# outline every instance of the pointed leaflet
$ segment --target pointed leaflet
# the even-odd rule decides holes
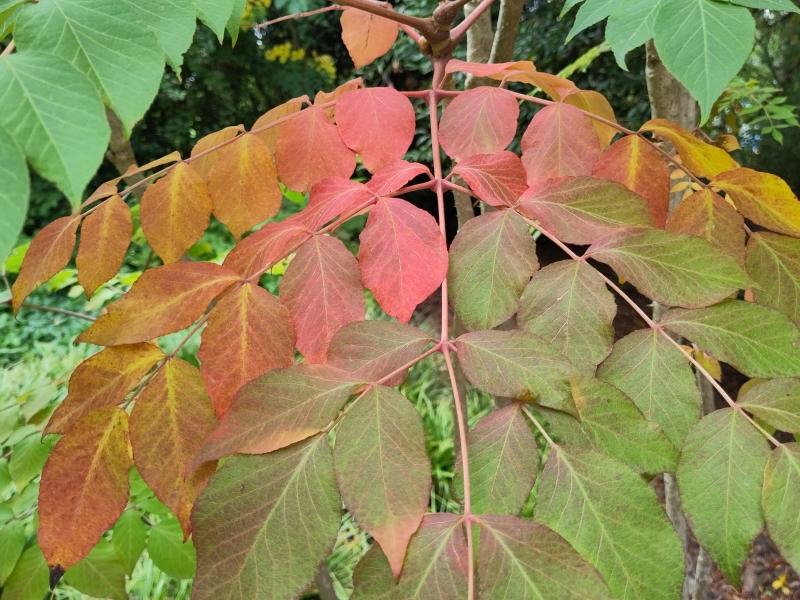
[[[534,275],[522,294],[517,320],[518,327],[537,335],[556,346],[580,370],[591,370],[605,358],[611,350],[614,334],[612,324],[617,308],[614,298],[597,272],[586,263],[568,260],[549,265]]]
[[[568,381],[574,374],[574,370],[567,360],[561,356],[556,348],[537,336],[524,331],[513,330],[509,331],[480,331],[462,335],[455,342],[460,364],[468,380],[486,393],[534,402],[552,408],[574,414],[575,410],[570,393]]]
[[[69,569],[64,573],[63,580],[71,587],[88,596],[113,600],[126,600],[128,596],[125,590],[125,569],[112,543],[106,539],[102,539],[83,560]]]
[[[629,281],[642,293],[661,303],[674,306],[697,307],[710,305],[729,296],[739,289],[747,287],[749,280],[734,258],[722,253],[704,240],[691,236],[672,234],[657,229],[612,236],[590,248],[586,255],[611,266],[617,274]]]
[[[208,191],[211,198],[214,214],[231,232],[237,239],[257,224],[276,214],[280,208],[282,196],[278,186],[276,169],[271,155],[266,145],[256,135],[248,133],[241,136],[238,140],[218,150],[218,159],[210,169],[207,178]]]
[[[156,36],[157,40],[173,70],[179,73],[183,60],[183,55],[191,45],[196,29],[196,13],[191,0],[123,0],[127,6],[137,12],[140,21]]]
[[[520,199],[518,210],[527,217],[537,220],[542,226],[561,240],[568,243],[587,244],[597,241],[624,228],[649,227],[652,223],[647,206],[643,199],[617,183],[586,177],[569,177],[551,181],[543,181],[530,187]]]
[[[741,569],[754,539],[764,525],[761,504],[761,492],[763,473],[769,454],[767,442],[739,411],[725,408],[707,415],[691,431],[682,449],[677,474],[683,509],[700,544],[706,549],[732,584],[739,588]]]
[[[49,2],[26,5],[20,13],[15,26],[14,39],[21,52],[43,51],[63,58],[88,75],[106,102],[120,118],[128,133],[143,115],[157,93],[164,68],[164,57],[155,36],[140,19],[136,9],[129,5],[112,0],[54,0]]]
[[[247,283],[227,294],[214,306],[203,334],[198,357],[201,363],[200,370],[217,415],[225,414],[239,389],[248,382],[273,369],[290,366],[294,360],[294,333],[289,312],[272,294],[252,283]]]
[[[796,434],[800,434],[800,380],[794,379],[781,378],[772,380],[754,382],[741,391],[737,401],[744,409],[753,414],[762,421],[779,430]]]
[[[386,87],[359,89],[347,92],[337,100],[335,111],[336,123],[342,139],[348,147],[359,154],[368,170],[373,172],[403,157],[413,141],[416,122],[415,112],[410,100],[394,89]]]
[[[453,98],[442,113],[440,125],[440,138],[441,146],[450,157],[459,160],[478,154],[492,154],[504,150],[512,141],[516,133],[519,110],[516,99],[508,92],[498,88],[481,86],[464,92]]]
[[[765,521],[770,538],[775,542],[781,553],[796,570],[800,563],[800,446],[796,443],[788,443],[775,448],[772,452],[765,468],[762,502]]]
[[[235,272],[244,278],[251,278],[259,275],[270,267],[284,258],[312,235],[308,226],[303,219],[303,212],[280,222],[270,222],[256,232],[239,242],[226,257],[222,265]]]
[[[676,309],[669,310],[660,321],[666,328],[690,340],[719,360],[729,363],[741,372],[751,377],[776,377],[800,375],[800,349],[797,344],[800,333],[787,317],[775,311],[747,302],[736,300],[729,300],[710,307],[696,310]]]
[[[427,175],[429,179],[433,179],[428,167],[420,163],[413,163],[402,160],[397,160],[387,165],[376,171],[366,185],[376,196],[390,196],[419,176],[423,175]]]
[[[478,198],[492,206],[513,206],[527,188],[526,175],[525,169],[519,157],[512,152],[504,151],[494,154],[483,154],[471,156],[460,161],[452,172],[465,180],[470,188]]]
[[[534,241],[524,220],[512,210],[497,210],[469,220],[460,229],[450,248],[450,265],[448,271],[448,281],[452,294],[453,307],[457,315],[467,329],[472,330],[493,328],[511,317],[517,310],[521,293],[538,265]]]
[[[341,328],[332,339],[327,354],[327,363],[348,372],[356,378],[371,382],[377,382],[417,357],[434,341],[430,335],[415,327],[393,321],[372,320],[355,322]],[[402,373],[384,382],[388,386],[400,385],[406,373]]]
[[[584,600],[608,600],[612,597],[599,573],[573,550],[565,540],[543,525],[530,520],[512,516],[482,516],[479,520],[481,534],[478,558],[478,577],[480,584],[480,598],[488,600],[500,600],[510,598],[529,600],[561,600],[565,598],[580,598]]]
[[[96,289],[115,275],[120,269],[130,242],[133,226],[130,210],[123,200],[118,196],[112,196],[84,219],[81,229],[81,237],[76,260],[79,281],[88,296],[92,295]]]
[[[122,513],[128,500],[128,472],[132,464],[128,433],[128,415],[115,407],[93,411],[76,424],[70,432],[59,440],[49,457],[42,474],[39,496],[39,523],[38,540],[50,565],[68,568],[85,556]]]
[[[12,287],[12,307],[15,313],[19,310],[22,304],[30,293],[37,287],[48,280],[66,266],[72,255],[75,246],[76,234],[80,221],[80,216],[69,216],[57,219],[46,226],[33,238],[25,255],[20,272]]]
[[[142,343],[138,344],[115,346],[104,349],[82,362],[75,370],[70,377],[67,396],[53,413],[44,433],[66,433],[87,414],[96,409],[112,407],[123,402],[127,394],[150,370],[164,355],[158,347],[152,344]]]
[[[642,2],[638,0],[622,0],[622,2],[614,4],[614,10],[609,16],[605,29],[605,39],[612,51],[619,67],[627,71],[628,69],[625,60],[626,55],[632,50],[641,46],[653,38],[656,17],[662,1]]]
[[[115,524],[112,531],[112,543],[127,575],[132,574],[140,556],[145,548],[147,533],[143,517],[134,507],[125,511]]]
[[[316,235],[302,245],[297,252],[280,283],[281,300],[289,309],[297,336],[296,346],[308,362],[317,363],[324,362],[330,342],[335,333],[346,324],[363,319],[365,310],[363,291],[356,259],[339,239],[325,235]]]
[[[308,191],[314,184],[328,177],[349,177],[355,169],[355,158],[353,152],[345,146],[335,125],[328,121],[323,109],[313,106],[300,111],[290,119],[280,125],[276,147],[276,160],[279,177],[284,184],[291,189],[302,192]]]
[[[340,523],[341,502],[334,478],[332,458],[326,435],[319,435],[307,441],[266,455],[234,457],[225,462],[212,478],[197,503],[192,517],[193,537],[197,551],[197,573],[193,587],[193,596],[199,600],[271,598],[288,598],[298,596],[315,575],[320,562],[333,546]]]
[[[4,183],[0,191],[0,211],[3,215],[0,225],[0,261],[4,262],[9,253],[13,249],[22,230],[26,217],[30,192],[30,180],[23,150],[6,132],[0,124],[0,179]]]
[[[198,14],[198,18],[212,30],[216,35],[220,43],[222,43],[226,25],[233,8],[234,0],[192,0]]]
[[[670,214],[666,228],[668,232],[692,235],[703,238],[713,246],[736,259],[740,265],[744,263],[745,231],[744,220],[734,207],[719,196],[708,189],[703,189],[684,198]]]
[[[745,168],[738,168],[720,174],[712,180],[712,184],[728,193],[739,210],[745,217],[762,226],[775,231],[800,238],[800,201],[784,180],[777,176]]]
[[[757,232],[749,237],[745,266],[749,275],[758,286],[752,291],[756,303],[775,309],[785,314],[796,324],[800,324],[800,240],[766,232]]]
[[[3,587],[3,595],[6,600],[37,600],[44,597],[50,593],[50,572],[45,558],[38,544],[34,541],[23,553]]]
[[[196,367],[178,358],[170,358],[147,384],[137,398],[130,420],[130,433],[134,459],[138,472],[160,500],[169,507],[179,520],[187,537],[190,530],[189,517],[195,499],[213,469],[191,475],[189,467],[205,438],[215,427],[217,422],[199,372]]]
[[[205,183],[192,165],[183,162],[177,164],[167,175],[148,187],[143,195],[141,203],[141,222],[144,233],[153,249],[166,264],[176,263],[192,245],[199,240],[208,226],[212,207],[211,198]]]
[[[520,405],[515,403],[495,411],[482,418],[468,434],[472,512],[476,514],[519,514],[531,491],[539,468],[539,453],[536,440]],[[463,477],[460,459],[455,459],[454,484],[456,497],[464,500]]]
[[[83,190],[102,161],[110,133],[102,103],[94,87],[81,72],[64,61],[48,54],[36,52],[25,52],[3,57],[0,61],[0,103],[5,108],[0,113],[0,125],[12,139],[17,140],[34,168],[45,178],[55,183],[75,207],[79,204]],[[4,178],[4,187],[14,180]]]
[[[598,377],[612,384],[626,394],[636,405],[648,420],[657,423],[676,447],[680,447],[692,426],[699,419],[701,410],[701,399],[691,367],[684,354],[657,331],[648,329],[633,332],[620,340],[615,344],[611,354],[599,368]]]
[[[353,593],[350,600],[392,600],[397,592],[396,585],[391,569],[385,556],[378,545],[374,542],[369,549],[356,565],[353,571]]]
[[[652,146],[637,135],[628,135],[614,143],[603,152],[594,167],[592,175],[597,178],[611,180],[623,185],[646,200],[654,224],[658,227],[663,227],[666,221],[669,199],[669,169],[664,157]]]
[[[383,386],[376,386],[355,403],[337,428],[334,454],[337,480],[345,505],[362,528],[375,538],[388,558],[396,577],[401,571],[409,539],[417,529],[428,505],[431,484],[430,465],[425,449],[425,438],[421,420],[413,405],[397,391]]]
[[[527,180],[529,184],[556,177],[590,175],[601,151],[599,140],[589,117],[576,108],[562,103],[557,103],[541,109],[530,122],[521,140],[522,160],[527,172]]]
[[[240,135],[243,131],[243,125],[224,127],[223,129],[210,133],[201,138],[196,142],[191,151],[191,164],[195,171],[205,179],[207,178],[211,167],[219,160],[221,153],[221,148],[215,148],[219,145]]]
[[[652,474],[673,471],[677,460],[677,452],[675,448],[656,423],[646,420],[634,403],[623,393],[613,386],[600,380],[591,377],[572,381],[572,393],[582,427],[597,448],[614,458],[639,471]]]
[[[300,214],[299,219],[312,231],[318,230],[330,222],[346,215],[352,215],[357,211],[365,209],[370,203],[375,201],[374,193],[363,183],[340,177],[331,177],[322,180],[311,188],[306,208]]]
[[[393,198],[381,198],[370,212],[367,223],[360,236],[359,262],[364,285],[374,294],[376,299],[385,311],[402,322],[408,322],[416,306],[436,290],[446,276],[448,259],[445,241],[435,221],[429,213],[417,208],[405,201]]]
[[[723,149],[705,142],[679,126],[665,119],[653,119],[642,125],[640,131],[654,133],[659,137],[672,143],[679,155],[684,165],[695,175],[709,179],[716,177],[721,173],[736,168],[737,164],[731,156]],[[701,0],[707,2],[710,0]]]
[[[368,65],[388,52],[394,43],[399,32],[399,26],[397,22],[358,9],[346,7],[342,12],[340,21],[342,29],[341,37],[356,68],[360,68]]]
[[[305,95],[300,97],[294,98],[272,108],[258,118],[253,124],[251,132],[258,136],[267,146],[272,154],[275,155],[279,126],[278,121],[286,118],[302,109],[304,104],[311,104],[310,99]]]
[[[217,264],[197,262],[181,262],[145,271],[127,294],[109,306],[107,312],[78,337],[79,342],[110,346],[150,340],[162,335],[180,330],[190,325],[203,314],[210,302],[240,278],[233,273]]]
[[[333,421],[342,407],[359,386],[359,381],[348,374],[330,366],[302,364],[270,372],[246,384],[217,428],[209,435],[195,461],[199,463],[236,453],[259,454],[271,452],[305,439],[320,432]]]
[[[679,595],[683,578],[683,561],[681,544],[654,492],[638,474],[621,463],[593,450],[570,450],[555,446],[551,452],[541,477],[534,516],[565,538],[580,554],[600,571],[614,596],[627,599],[672,600]]]

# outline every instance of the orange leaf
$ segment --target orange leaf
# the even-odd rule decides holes
[[[646,199],[655,225],[663,228],[666,221],[669,202],[669,170],[666,161],[658,151],[638,136],[629,135],[615,142],[603,152],[593,170],[593,176],[619,183]]]
[[[353,152],[346,147],[339,134],[337,127],[328,121],[323,109],[313,106],[302,111],[280,126],[276,149],[277,168],[281,181],[291,189],[303,192],[307,191],[316,183],[328,177],[340,177],[349,178],[355,168],[355,158]]]
[[[272,157],[266,145],[254,134],[245,134],[237,141],[219,150],[219,159],[211,168],[207,178],[207,182],[212,201],[214,215],[227,226],[237,240],[247,231],[259,223],[276,214],[280,208],[282,196],[277,180],[277,175]]]
[[[309,228],[304,219],[304,213],[299,213],[283,221],[268,223],[258,231],[249,236],[237,244],[225,259],[223,265],[245,278],[250,278],[260,274],[270,267],[284,258],[311,235]]]
[[[201,237],[208,226],[212,203],[205,183],[192,165],[184,162],[178,164],[165,176],[146,189],[141,201],[141,224],[145,235],[152,248],[166,264],[175,263]]]
[[[745,217],[762,226],[774,231],[800,238],[800,202],[784,180],[775,175],[744,168],[738,168],[721,174],[712,181],[713,185],[728,193],[739,210]]]
[[[607,99],[603,95],[598,92],[590,90],[577,90],[563,97],[564,102],[604,119],[613,123],[617,122],[613,109]],[[600,141],[601,148],[606,148],[619,130],[612,126],[589,117]]]
[[[108,311],[78,337],[79,342],[109,346],[147,341],[168,333],[180,330],[190,325],[200,317],[212,300],[240,278],[228,269],[212,263],[192,262],[182,262],[146,271],[134,284],[128,293],[108,307]]]
[[[220,149],[203,154],[215,146],[235,137],[244,131],[244,127],[240,124],[235,126],[230,126],[209,134],[201,138],[197,141],[192,149],[191,154],[192,159],[191,164],[195,171],[203,178],[207,178],[211,168],[218,160],[220,156]]]
[[[291,313],[297,335],[297,347],[309,363],[325,363],[328,346],[335,333],[345,325],[364,318],[364,297],[357,260],[340,240],[326,235],[316,235],[301,246],[289,266],[280,284],[281,299]]]
[[[130,420],[130,433],[135,465],[144,480],[153,490],[158,498],[171,509],[180,522],[187,537],[190,531],[189,517],[195,499],[204,486],[214,467],[203,469],[194,478],[189,472],[189,465],[209,433],[215,429],[217,422],[199,372],[197,368],[178,358],[169,359],[143,390],[137,399]]]
[[[556,75],[537,71],[532,61],[519,61],[503,63],[471,63],[453,59],[447,62],[446,73],[461,72],[466,72],[478,77],[488,77],[494,80],[525,83],[541,89],[554,100],[559,101],[578,90],[574,83],[569,80]]]
[[[56,444],[43,470],[39,494],[39,520],[38,541],[50,565],[66,569],[80,561],[99,540],[101,536],[121,515],[128,501],[129,484],[128,473],[132,464],[130,445],[128,439],[128,415],[120,409],[109,408],[91,412]]]
[[[12,309],[16,313],[28,295],[38,286],[45,282],[65,267],[71,257],[75,244],[77,230],[80,223],[80,216],[69,216],[57,219],[43,228],[32,240],[23,261],[19,275],[12,287]]]
[[[239,389],[249,381],[273,369],[290,366],[294,360],[294,333],[289,312],[272,294],[252,283],[248,283],[233,291],[221,299],[211,312],[207,327],[203,333],[199,356],[202,376],[213,402],[216,413],[221,416],[226,413]]]
[[[118,272],[123,262],[130,240],[133,226],[130,210],[124,201],[118,196],[112,196],[85,218],[81,230],[81,237],[76,260],[79,281],[88,296],[92,295],[94,291]]]
[[[112,407],[121,403],[127,394],[164,355],[157,346],[146,343],[116,346],[104,349],[82,362],[75,370],[70,377],[67,396],[53,414],[44,433],[66,433],[82,418],[91,411],[102,408]]]
[[[342,29],[341,37],[357,69],[369,64],[389,51],[397,38],[399,31],[399,25],[394,21],[353,8],[345,8],[342,12],[340,21]]]
[[[678,125],[664,119],[653,119],[641,126],[640,131],[651,132],[671,142],[680,156],[684,165],[697,176],[708,178],[713,178],[725,171],[733,169],[738,166],[734,159],[724,150],[711,144],[706,143]]]
[[[331,106],[323,107],[322,105],[338,100],[345,93],[362,88],[364,85],[363,79],[359,77],[339,85],[333,90],[329,92],[323,91],[319,91],[315,94],[314,101],[314,105],[324,109],[327,119],[332,123],[334,122],[335,106]]]
[[[276,144],[278,135],[279,125],[272,125],[277,121],[296,113],[302,109],[303,105],[310,102],[308,96],[302,96],[290,100],[271,109],[259,117],[252,126],[251,130],[260,140],[266,144],[272,154],[276,152]]]

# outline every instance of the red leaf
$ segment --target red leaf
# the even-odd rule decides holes
[[[523,152],[522,160],[528,175],[528,183],[532,185],[538,181],[565,176],[589,175],[600,154],[599,140],[589,117],[570,105],[559,103],[542,108],[532,119],[522,138],[521,144]]]
[[[353,8],[347,8],[343,9],[340,21],[342,29],[341,37],[357,69],[369,64],[389,51],[394,43],[399,32],[399,25],[394,21]]]
[[[372,172],[402,158],[410,146],[414,136],[416,121],[414,109],[410,101],[395,89],[387,87],[357,89],[346,93],[337,100],[335,115],[340,134],[346,145],[360,155],[366,168]]]
[[[271,154],[275,154],[279,129],[280,125],[270,125],[277,121],[295,113],[301,110],[304,104],[311,104],[309,97],[305,95],[290,100],[272,108],[258,118],[253,124],[251,130],[260,140],[266,144],[269,149]]]
[[[344,178],[334,177],[325,179],[313,186],[310,193],[307,207],[302,212],[300,218],[307,224],[309,231],[316,231],[331,221],[338,218],[344,214],[349,214],[361,208],[365,208],[374,198],[373,192],[364,184]]]
[[[491,87],[478,87],[456,96],[447,106],[443,112],[440,125],[440,144],[448,155],[457,160],[478,154],[493,154],[506,148],[511,142],[516,134],[519,109],[516,99],[505,90]]]
[[[416,306],[437,289],[446,275],[448,258],[445,241],[436,222],[430,214],[402,200],[382,197],[371,211],[366,226],[360,236],[361,243],[359,257],[363,282],[386,312],[403,322],[408,322]]]
[[[606,97],[597,91],[589,90],[577,90],[577,89],[564,96],[563,100],[565,103],[576,107],[591,115],[595,115],[613,123],[617,122],[613,109]],[[602,148],[606,148],[618,132],[619,129],[586,115],[595,130]]]
[[[452,172],[465,180],[476,196],[491,206],[513,206],[527,188],[526,172],[521,160],[514,153],[506,151],[495,154],[471,156],[459,162]]]
[[[419,163],[412,163],[402,160],[398,160],[385,166],[379,170],[375,172],[370,180],[366,185],[376,196],[389,196],[406,185],[415,178],[426,173],[430,179],[433,176],[427,166]]]
[[[223,265],[246,279],[259,275],[267,269],[284,258],[311,235],[308,226],[305,222],[303,212],[283,221],[268,223],[259,230],[237,244],[224,260]]]
[[[322,105],[332,103],[340,98],[344,94],[350,91],[362,88],[364,84],[362,77],[358,77],[337,86],[333,91],[328,92],[320,90],[316,93],[314,99],[314,105],[322,107]],[[324,111],[327,118],[332,124],[334,122],[335,106],[325,106]]]
[[[25,256],[19,275],[12,287],[12,309],[16,313],[26,298],[36,287],[45,282],[65,267],[72,255],[75,244],[76,234],[80,221],[79,216],[69,216],[57,219],[43,228],[32,240]]]
[[[252,283],[247,283],[225,295],[215,306],[210,314],[208,324],[203,333],[199,356],[203,380],[212,398],[215,411],[220,416],[225,414],[239,389],[248,382],[273,369],[290,366],[294,360],[294,333],[289,312],[272,294]]]
[[[76,259],[78,270],[78,278],[85,291],[87,296],[91,296],[97,288],[110,279],[119,271],[129,245],[133,228],[130,210],[123,200],[118,196],[112,196],[85,218],[82,225],[80,242]]]
[[[145,271],[125,296],[110,305],[107,312],[78,337],[79,342],[110,346],[151,340],[159,336],[177,331],[189,326],[201,316],[211,301],[240,278],[234,273],[216,264],[197,262],[182,262]]]
[[[669,200],[669,169],[663,156],[649,144],[635,135],[629,135],[617,141],[603,152],[593,170],[593,176],[617,182],[646,199],[654,224],[663,228],[666,222]]]
[[[324,363],[330,339],[343,325],[364,319],[364,296],[359,275],[358,265],[355,258],[340,240],[326,235],[316,235],[301,246],[286,271],[280,285],[281,299],[289,309],[297,334],[297,347],[309,363]]]
[[[128,501],[129,485],[128,473],[132,464],[130,445],[128,439],[128,415],[120,409],[110,408],[95,411],[86,416],[56,444],[44,468],[40,486],[38,508],[39,520],[38,541],[50,565],[68,568],[84,558],[106,530],[111,527],[123,511]]]
[[[344,144],[335,125],[329,122],[323,109],[313,106],[300,112],[280,126],[276,148],[277,167],[280,178],[287,187],[302,192],[308,191],[314,184],[328,177],[349,177],[355,169],[355,156]]]

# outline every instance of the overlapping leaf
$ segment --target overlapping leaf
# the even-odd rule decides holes
[[[362,183],[339,177],[330,177],[322,180],[311,188],[306,209],[300,213],[300,218],[308,227],[312,231],[321,228],[331,221],[344,215],[351,215],[355,212],[368,206],[370,202],[375,200],[373,191]]]
[[[94,291],[118,272],[123,262],[130,241],[133,225],[130,210],[120,196],[112,196],[84,219],[81,228],[81,238],[76,259],[78,270],[78,278],[87,295],[91,296]]]
[[[765,468],[762,504],[767,528],[770,536],[788,562],[796,569],[800,563],[800,504],[800,448],[796,442],[777,447],[773,450]]]
[[[398,160],[388,164],[374,173],[371,179],[366,185],[376,196],[390,196],[414,179],[422,175],[427,175],[430,179],[432,176],[428,167],[420,163],[413,163],[402,160]]]
[[[755,415],[764,422],[782,431],[800,434],[800,380],[796,379],[779,378],[765,381],[755,381],[740,392],[738,403],[749,412]]]
[[[766,232],[757,232],[750,236],[747,247],[746,264],[747,273],[757,285],[753,291],[754,298],[757,303],[773,308],[785,314],[796,324],[800,324],[800,240]]]
[[[652,119],[641,126],[640,131],[651,132],[673,144],[684,164],[693,174],[711,179],[726,171],[737,168],[737,164],[725,150],[701,140],[676,124],[664,119]],[[702,0],[706,3],[710,3],[709,0]]]
[[[243,131],[243,127],[240,125],[224,127],[223,129],[208,134],[197,141],[191,151],[191,162],[192,166],[196,172],[206,179],[212,166],[218,161],[221,155],[220,149],[218,146],[240,135]]]
[[[192,43],[196,27],[196,11],[191,0],[123,0],[126,5],[137,13],[142,24],[152,31],[172,68],[179,72],[183,59],[183,55]],[[226,1],[222,5],[230,2]]]
[[[489,154],[475,155],[462,160],[453,168],[453,173],[466,181],[469,187],[476,196],[491,206],[513,206],[527,188],[526,171],[519,157],[512,152],[503,151],[495,154]]]
[[[30,191],[30,183],[23,149],[8,135],[0,125],[0,179],[5,183],[0,190],[0,210],[4,216],[0,223],[0,260],[3,261],[16,243],[24,223],[28,205],[28,198]]]
[[[243,277],[248,278],[259,275],[289,254],[312,235],[301,213],[284,221],[268,223],[258,231],[239,242],[227,256],[223,265]]]
[[[289,100],[272,108],[258,118],[254,123],[251,129],[252,133],[258,136],[267,146],[272,154],[275,154],[280,124],[290,116],[299,111],[303,108],[304,104],[312,104],[308,96],[301,96]]]

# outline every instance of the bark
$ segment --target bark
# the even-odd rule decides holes
[[[491,11],[487,9],[467,31],[466,36],[467,43],[466,54],[466,60],[469,62],[488,63],[490,59],[494,37],[494,34],[491,17]],[[467,89],[486,84],[484,78],[476,78],[468,75],[465,86]],[[465,5],[464,11],[466,17],[479,5],[479,0],[474,0]]]
[[[494,39],[492,45],[489,62],[494,63],[508,62],[512,60],[514,48],[517,37],[524,4],[524,0],[502,0],[500,6],[500,10]]]
[[[129,167],[137,164],[135,153],[129,139],[125,134],[124,128],[122,123],[116,115],[111,110],[107,109],[106,112],[111,132],[109,147],[106,153],[106,157],[114,166],[120,175],[124,174]],[[139,173],[125,179],[126,185],[131,185],[139,181],[143,178],[143,174]]]
[[[651,40],[646,46],[646,68],[645,72],[652,117],[669,119],[687,129],[692,130],[698,125],[698,110],[697,103],[684,86],[669,73],[657,53],[654,45]]]

